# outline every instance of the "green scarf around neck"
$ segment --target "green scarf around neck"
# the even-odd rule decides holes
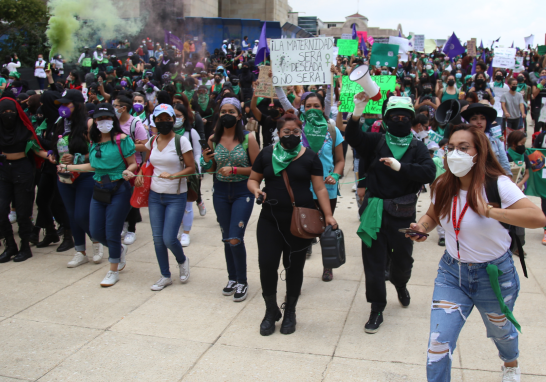
[[[238,85],[234,86],[232,86],[233,90],[236,95],[238,95],[240,91],[240,86]]]
[[[385,136],[387,145],[393,154],[394,158],[399,161],[403,156],[407,150],[413,138],[413,134],[410,133],[408,136],[402,137],[397,137],[391,134],[387,131]]]
[[[511,148],[507,148],[509,149],[507,150],[511,157],[514,162],[523,162],[524,160],[524,154],[519,154]]]
[[[195,90],[192,90],[190,91],[187,90],[183,92],[187,97],[190,102],[191,102],[192,99],[195,92]]]
[[[525,83],[518,83],[516,92],[521,92],[522,90],[526,90],[527,86]]]
[[[328,125],[322,111],[317,109],[310,109],[305,112],[302,116],[304,121],[305,121],[305,125],[303,130],[308,143],[310,148],[317,154],[322,147],[328,130]]]
[[[291,93],[287,95],[287,98],[292,105],[296,97],[295,94]]]
[[[272,163],[275,175],[280,176],[282,171],[297,157],[302,147],[301,143],[295,148],[291,150],[288,150],[283,147],[279,141],[274,146],[273,150],[272,159]]]
[[[174,133],[182,136],[185,132],[185,130],[186,132],[185,127],[182,127],[177,130],[174,130],[173,128],[173,131]]]
[[[199,107],[200,107],[203,112],[207,109],[209,102],[209,98],[208,94],[198,94],[198,99],[197,99]]]
[[[504,87],[504,83],[502,81],[500,82],[495,81],[494,83],[494,87],[502,88]]]

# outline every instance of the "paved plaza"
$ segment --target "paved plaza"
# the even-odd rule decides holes
[[[207,174],[202,189],[207,209],[207,217],[200,217],[196,206],[190,246],[184,249],[190,260],[191,276],[187,284],[179,284],[177,262],[170,256],[174,284],[159,292],[151,292],[150,287],[160,276],[153,244],[147,209],[142,209],[143,222],[137,225],[137,240],[129,249],[126,269],[120,273],[120,281],[109,289],[99,285],[108,270],[108,262],[85,264],[72,270],[66,267],[74,252],[56,253],[56,245],[43,249],[33,248],[34,257],[26,262],[0,264],[0,381],[230,381],[368,381],[389,382],[426,380],[426,357],[431,299],[436,271],[443,249],[437,245],[438,235],[433,231],[428,241],[415,245],[413,273],[408,288],[412,298],[410,306],[405,310],[398,302],[394,286],[388,283],[388,304],[383,325],[376,335],[365,334],[363,329],[371,307],[366,303],[360,239],[355,235],[358,224],[357,205],[350,184],[343,184],[335,217],[344,231],[348,257],[346,265],[334,270],[334,280],[328,283],[321,281],[322,265],[319,245],[313,246],[313,254],[306,264],[302,293],[297,308],[297,331],[291,335],[279,334],[280,321],[275,333],[267,338],[258,333],[265,310],[260,287],[256,237],[255,233],[260,207],[255,206],[245,237],[248,255],[249,297],[238,304],[220,293],[228,280],[220,231],[212,204],[212,177]],[[528,279],[524,278],[517,257],[515,261],[520,272],[521,290],[514,312],[523,329],[520,339],[522,382],[546,381],[546,248],[541,245],[542,229],[526,230]],[[463,329],[453,356],[452,381],[501,381],[500,363],[494,343],[488,339],[480,315],[475,310]],[[425,212],[430,202],[430,192],[419,196],[418,217]],[[343,183],[354,179],[349,151]],[[285,292],[284,282],[279,281],[278,299],[280,305]],[[532,197],[533,202],[540,204],[540,199]]]

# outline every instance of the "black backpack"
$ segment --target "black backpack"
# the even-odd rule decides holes
[[[501,208],[501,201],[500,194],[498,188],[497,178],[486,178],[485,187],[486,194],[489,204],[493,205],[497,208]],[[521,242],[518,236],[516,235],[515,230],[511,229],[513,226],[503,222],[499,222],[503,227],[509,231],[509,234],[513,242],[515,242],[519,253],[519,256],[523,272],[525,277],[528,278],[526,266],[524,258],[524,253]]]

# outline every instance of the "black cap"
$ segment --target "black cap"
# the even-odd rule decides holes
[[[68,90],[63,93],[61,98],[59,99],[54,101],[56,105],[60,104],[64,104],[76,102],[82,103],[86,103],[83,95],[81,91],[73,89],[69,90]]]
[[[115,111],[113,105],[109,103],[103,103],[96,105],[95,110],[93,114],[94,119],[99,117],[108,116],[114,118],[115,116]]]

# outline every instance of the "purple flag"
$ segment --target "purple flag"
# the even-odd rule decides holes
[[[459,40],[455,34],[454,32],[452,35],[445,44],[444,47],[443,51],[447,56],[451,58],[464,53],[465,51],[464,47],[460,44]]]
[[[170,32],[166,30],[164,30],[165,38],[165,44],[169,46],[173,45],[177,47],[177,49],[182,50],[183,50],[183,42],[176,36]]]
[[[490,79],[491,77],[492,79],[493,73],[493,66],[492,62],[491,62],[489,67],[487,73]]]
[[[514,40],[511,46],[511,48],[514,48]]]
[[[482,52],[481,61],[483,61],[485,64],[486,59],[485,52]]]
[[[356,28],[356,23],[352,25],[352,39],[358,39]]]
[[[267,44],[266,31],[266,23],[264,22],[259,40],[258,48],[257,53],[255,59],[255,65],[257,65],[262,62],[264,62],[265,64],[266,59],[266,55],[270,55],[270,51]]]

